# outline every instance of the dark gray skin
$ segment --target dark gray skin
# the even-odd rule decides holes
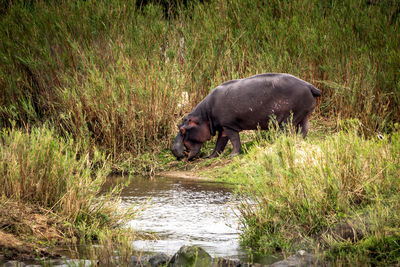
[[[296,129],[300,131],[305,139],[308,131],[308,120],[316,105],[316,97],[321,96],[321,91],[305,81],[288,74],[267,73],[253,76],[248,78],[228,81],[215,88],[185,117],[182,124],[178,125],[179,131],[171,147],[172,154],[179,160],[185,156],[185,149],[188,153],[188,160],[192,160],[199,154],[202,144],[218,133],[218,137],[214,151],[209,157],[216,157],[223,152],[229,139],[233,147],[230,156],[241,154],[241,144],[239,134],[241,130],[268,129],[270,118],[275,117],[280,126],[290,118]]]

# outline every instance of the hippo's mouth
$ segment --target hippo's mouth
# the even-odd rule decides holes
[[[185,158],[188,158],[190,151],[184,144],[182,154],[178,155],[175,155],[176,159],[180,161],[181,160]]]
[[[183,151],[184,157],[188,157],[190,152],[189,148],[185,145],[184,146],[184,150]]]

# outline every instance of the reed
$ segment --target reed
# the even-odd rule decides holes
[[[75,144],[72,138],[60,138],[52,128],[40,127],[42,128],[32,128],[29,133],[18,130],[2,130],[0,134],[1,145],[0,150],[0,186],[2,190],[0,194],[0,202],[5,205],[9,201],[39,207],[44,213],[56,214],[60,220],[72,225],[76,235],[83,240],[97,239],[101,231],[113,228],[134,215],[133,210],[117,210],[119,201],[117,197],[118,188],[99,197],[98,195],[110,171],[109,165],[103,153],[93,148],[92,155],[80,153],[80,146]],[[25,216],[23,213],[18,216]],[[65,233],[68,239],[69,234]]]
[[[61,131],[72,134],[75,139],[83,139],[105,151],[116,161],[126,160],[132,156],[140,158],[144,152],[154,153],[168,146],[177,121],[207,94],[212,88],[229,79],[240,78],[263,72],[289,72],[314,84],[324,92],[315,114],[331,120],[357,117],[370,134],[378,130],[390,130],[399,117],[399,73],[400,57],[398,51],[399,28],[398,9],[393,1],[373,1],[349,0],[338,2],[326,2],[306,0],[292,2],[272,1],[216,1],[198,2],[177,8],[174,16],[165,17],[161,6],[152,3],[139,7],[134,2],[118,1],[63,1],[55,3],[50,1],[13,1],[1,9],[0,34],[0,127],[11,126],[11,121],[16,121],[18,126],[27,126],[49,120]],[[188,105],[180,105],[183,91],[189,93]]]

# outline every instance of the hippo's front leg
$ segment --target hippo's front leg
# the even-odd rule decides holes
[[[226,135],[224,131],[220,131],[218,135],[218,136],[215,148],[212,154],[207,157],[210,158],[214,158],[219,156],[223,151],[229,139],[227,135]]]
[[[233,147],[232,151],[230,154],[230,156],[235,156],[240,154],[241,152],[241,144],[240,139],[239,132],[236,131],[229,128],[224,127],[224,131],[231,142]]]

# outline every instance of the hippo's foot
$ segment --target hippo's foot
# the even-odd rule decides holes
[[[229,155],[230,157],[234,157],[240,155],[240,152],[231,152]]]
[[[215,158],[219,156],[219,154],[215,152],[213,152],[213,153],[207,156],[206,158],[211,158],[209,159],[214,158]]]

